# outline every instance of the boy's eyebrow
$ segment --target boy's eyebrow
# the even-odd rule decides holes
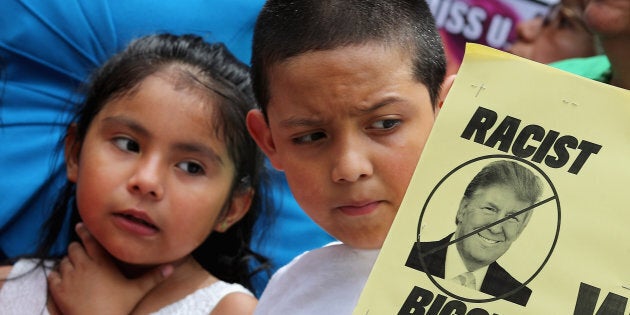
[[[291,117],[284,120],[280,121],[280,126],[289,128],[292,127],[312,127],[317,126],[322,124],[322,120],[320,119],[308,118],[295,118]]]
[[[224,162],[220,155],[213,149],[201,143],[195,142],[180,142],[173,145],[173,150],[188,153],[195,153],[200,154],[223,165]],[[134,120],[123,116],[114,116],[110,117],[106,117],[103,121],[104,125],[114,125],[118,124],[123,125],[129,128],[134,132],[139,134],[144,137],[150,136],[150,132],[140,124]]]
[[[398,102],[404,100],[400,98],[395,96],[391,96],[371,106],[365,107],[357,107],[352,110],[353,115],[361,115],[373,112],[378,110],[392,103]],[[288,118],[280,122],[280,125],[284,127],[311,127],[323,124],[320,119],[312,118]]]
[[[386,98],[371,106],[365,107],[366,108],[357,107],[355,111],[359,114],[364,114],[376,111],[386,106],[396,102],[402,101],[401,97],[391,96]]]

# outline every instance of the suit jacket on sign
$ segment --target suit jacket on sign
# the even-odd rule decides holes
[[[503,268],[495,261],[488,266],[488,270],[479,291],[496,297],[501,296],[502,299],[524,306],[526,305],[532,292],[529,288],[525,286],[521,287],[523,284],[514,278]],[[425,272],[437,277],[444,278],[445,274],[446,247],[453,234],[450,234],[441,240],[430,242],[421,242],[419,248],[425,253],[430,251],[435,248],[442,247],[443,248],[424,257],[424,260],[427,270],[424,269],[420,261],[420,254],[417,241],[412,248],[405,266]],[[511,293],[510,292],[518,289],[518,291]]]

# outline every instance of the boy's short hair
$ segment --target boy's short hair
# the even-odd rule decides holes
[[[446,70],[446,63],[441,38],[436,28],[433,16],[425,0],[267,0],[259,15],[254,29],[252,59],[252,73],[255,95],[264,114],[269,100],[268,71],[273,65],[310,51],[331,50],[340,47],[370,43],[380,43],[387,47],[400,47],[412,57],[414,78],[427,87],[434,107],[438,105],[438,97]]]

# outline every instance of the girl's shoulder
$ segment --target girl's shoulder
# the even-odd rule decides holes
[[[18,259],[14,264],[8,265],[0,265],[0,289],[3,285],[8,279],[17,277],[23,275],[32,271],[39,266],[47,267],[51,267],[51,262],[46,261],[42,261],[35,259]]]
[[[215,315],[226,314],[251,314],[256,305],[257,301],[251,292],[239,284],[231,284],[219,280],[214,282],[210,285],[202,287],[162,308],[158,311],[152,314],[158,315],[175,314],[211,314]]]
[[[243,292],[235,291],[223,297],[212,311],[211,315],[220,315],[243,314],[253,314],[253,313],[258,301],[253,295]]]

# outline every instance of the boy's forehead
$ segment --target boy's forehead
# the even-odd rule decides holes
[[[415,81],[412,61],[408,54],[394,47],[387,47],[380,44],[367,44],[343,46],[325,50],[311,50],[274,63],[267,68],[268,87],[271,98],[276,91],[287,92],[284,88],[288,82],[292,85],[313,85],[312,88],[324,88],[332,80],[342,78],[348,82],[340,82],[348,85],[354,85],[368,80],[364,77],[369,76],[371,81],[382,80],[394,73],[403,74],[396,77],[399,81],[402,77],[406,81]]]
[[[311,63],[312,62],[317,63],[325,56],[340,62],[351,62],[355,54],[364,54],[368,55],[381,54],[385,54],[394,57],[408,60],[410,66],[412,65],[411,58],[411,53],[409,50],[399,46],[391,45],[383,42],[369,41],[362,43],[356,43],[332,47],[324,49],[320,49],[308,50],[279,60],[270,65],[272,67],[281,64],[288,64],[301,63],[302,65]]]
[[[332,101],[341,102],[346,101],[354,106],[364,103],[368,106],[372,106],[373,99],[381,99],[390,98],[404,94],[404,89],[410,87],[416,88],[418,84],[424,85],[415,78],[410,59],[398,49],[394,49],[381,45],[359,45],[345,46],[328,50],[310,51],[287,59],[272,66],[268,71],[268,90],[270,98],[269,106],[279,100],[290,98],[294,100],[301,98],[300,102]]]

